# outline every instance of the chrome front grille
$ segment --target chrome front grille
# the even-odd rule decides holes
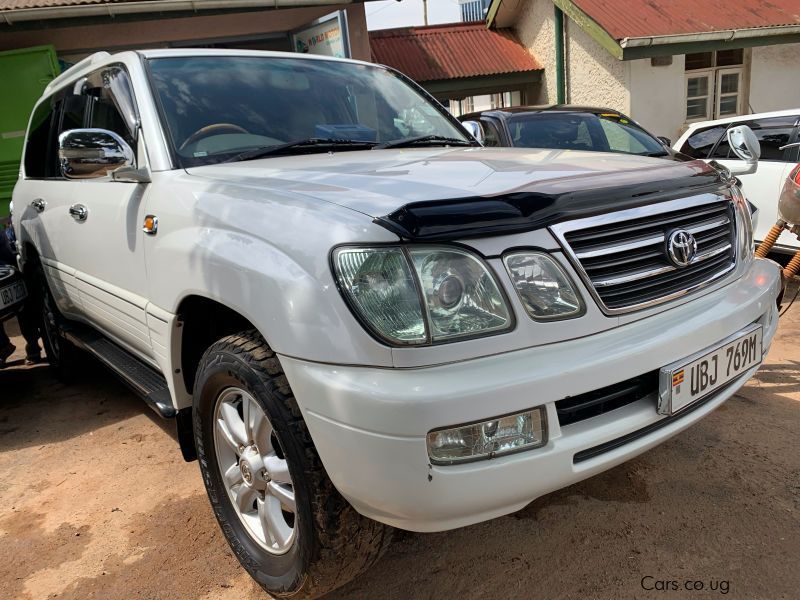
[[[607,314],[615,314],[641,309],[670,300],[707,285],[733,270],[736,262],[736,229],[734,208],[729,198],[717,195],[703,195],[561,223],[551,227],[583,279]],[[687,266],[681,266],[669,256],[667,246],[670,235],[679,229],[688,232],[696,239],[696,253]]]

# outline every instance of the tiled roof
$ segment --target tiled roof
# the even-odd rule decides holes
[[[775,27],[790,25],[800,25],[800,0],[580,0],[571,1],[594,20],[615,39],[639,37],[649,37],[742,29]]]
[[[402,28],[373,31],[369,33],[373,61],[393,67],[419,82],[541,70],[542,66],[520,43],[509,29],[488,30],[483,22]]]

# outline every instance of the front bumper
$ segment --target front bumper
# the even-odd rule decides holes
[[[780,271],[772,261],[756,260],[743,276],[729,285],[673,309],[592,336],[479,359],[420,369],[382,369],[328,365],[281,357],[282,363],[328,474],[339,491],[362,514],[393,526],[416,531],[438,531],[467,525],[518,510],[537,497],[576,482],[621,463],[657,445],[708,414],[738,390],[757,369],[753,369],[677,419],[656,413],[657,393],[605,414],[560,428],[554,401],[601,388],[654,370],[691,355],[758,321],[763,327],[763,347],[766,354],[778,324],[776,298],[780,289]],[[541,405],[546,407],[550,440],[544,447],[496,459],[451,466],[434,466],[429,463],[425,437],[431,429],[487,419]],[[607,444],[608,449],[587,459],[576,460],[576,455]],[[625,444],[609,444],[624,437]]]

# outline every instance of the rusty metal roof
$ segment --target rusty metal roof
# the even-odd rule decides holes
[[[0,11],[11,11],[29,9],[67,7],[86,5],[97,5],[131,3],[146,3],[154,5],[154,12],[157,12],[157,5],[160,0],[0,0]],[[287,8],[276,2],[275,8]],[[196,3],[198,8],[202,8],[202,0]],[[337,4],[336,0],[330,0],[329,4],[333,5]],[[264,8],[255,5],[252,8]],[[240,5],[235,8],[244,8]]]
[[[800,25],[800,0],[603,0],[571,0],[573,4],[591,17],[615,39],[701,33],[716,31]]]
[[[488,30],[483,22],[475,23],[459,23],[421,27],[411,27],[373,31],[369,32],[373,61],[393,67],[419,82],[542,70],[542,66],[521,44],[509,29]]]
[[[43,8],[63,6],[70,6],[88,4],[109,4],[128,1],[138,1],[136,0],[0,0],[0,11],[5,10],[13,10],[35,8]]]

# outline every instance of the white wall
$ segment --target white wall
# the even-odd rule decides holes
[[[630,63],[617,60],[578,25],[570,19],[565,19],[566,33],[566,61],[568,66],[567,81],[567,102],[571,104],[579,104],[610,108],[628,114],[630,110],[631,95],[629,90],[631,73]]]
[[[642,59],[629,62],[631,71],[630,92],[630,111],[628,115],[656,136],[666,136],[674,142],[682,131],[685,119],[685,55],[678,55],[673,57],[672,65],[653,67],[650,59]]]
[[[671,66],[652,67],[649,59],[631,61],[631,105],[629,115],[652,133],[670,137],[674,142],[687,127],[685,120],[685,55],[675,55]],[[749,68],[749,104],[752,110],[744,103],[742,114],[756,113],[800,107],[800,43],[752,48],[750,59],[746,58]]]
[[[567,88],[567,103],[602,105],[628,113],[630,98],[628,91],[629,66],[613,57],[576,24],[565,16],[566,39],[565,58],[568,67]],[[515,32],[522,43],[544,68],[539,98],[531,101],[544,104],[557,102],[555,68],[555,29],[554,6],[552,0],[527,0],[519,10],[515,26]]]
[[[544,69],[539,89],[539,97],[527,100],[534,104],[556,103],[554,12],[554,6],[552,0],[527,0],[520,9],[515,26],[515,31],[520,41],[539,62]]]
[[[800,44],[786,44],[784,45],[757,47],[752,49],[752,57],[750,81],[750,93],[749,100],[754,112],[763,112],[800,107]]]

